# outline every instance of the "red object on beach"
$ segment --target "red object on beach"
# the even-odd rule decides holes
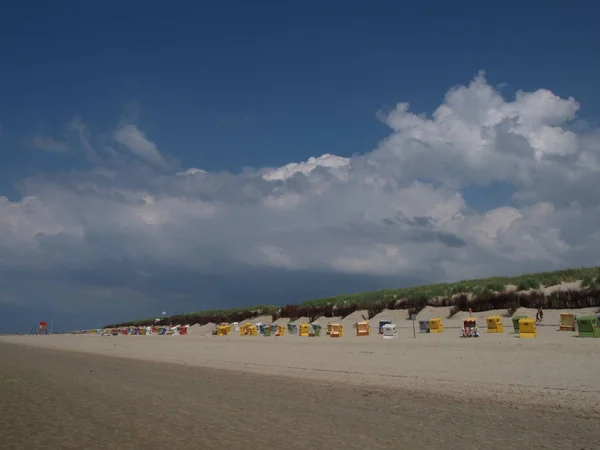
[[[43,322],[39,322],[39,326],[40,330],[46,330],[47,326],[47,322],[45,321],[41,321]]]

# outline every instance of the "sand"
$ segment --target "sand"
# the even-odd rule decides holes
[[[278,337],[243,337],[235,334],[223,337],[194,333],[187,336],[122,336],[106,337],[91,335],[13,336],[0,337],[0,341],[53,349],[70,350],[105,355],[241,371],[267,375],[273,374],[338,382],[407,388],[412,390],[460,397],[465,395],[516,406],[529,404],[600,413],[600,358],[595,357],[600,347],[600,340],[575,338],[574,333],[557,331],[557,327],[538,327],[538,337],[534,339],[520,339],[512,334],[512,326],[503,334],[489,334],[483,331],[481,338],[461,339],[458,330],[451,329],[442,334],[413,334],[412,328],[400,328],[396,339],[384,340],[377,333],[367,337],[357,337],[353,328],[347,328],[344,338],[303,338],[293,335]]]
[[[193,332],[187,336],[124,336],[106,337],[90,335],[0,336],[2,397],[9,395],[10,408],[32,412],[21,404],[50,389],[46,402],[70,403],[82,417],[73,413],[67,422],[76,425],[85,440],[94,436],[94,423],[107,435],[98,434],[98,444],[137,438],[141,445],[119,448],[140,448],[154,434],[157,442],[189,448],[241,448],[242,442],[254,446],[273,441],[290,449],[334,445],[343,448],[404,448],[409,445],[436,445],[440,448],[598,448],[596,426],[600,413],[600,339],[580,339],[553,326],[539,327],[537,339],[520,339],[509,332],[497,335],[484,333],[480,339],[460,339],[456,328],[441,334],[419,334],[414,338],[409,320],[393,340],[381,340],[381,336],[330,338],[212,336]],[[2,411],[3,421],[11,420],[15,442],[27,435],[17,422],[18,413]],[[121,420],[132,422],[125,435],[113,435],[109,431]],[[185,439],[222,439],[225,446],[186,443]],[[74,406],[88,398],[90,407]],[[78,448],[74,442],[58,448]],[[39,418],[24,422],[35,424]]]
[[[582,418],[547,409],[517,409],[495,403],[481,404],[469,397],[455,399],[378,386],[359,387],[346,384],[240,372],[118,358],[84,353],[67,352],[0,343],[0,399],[0,434],[3,449],[11,450],[51,448],[62,449],[141,449],[156,448],[201,449],[283,448],[294,450],[312,448],[371,449],[376,450],[419,447],[453,449],[592,449],[597,448],[597,418]]]

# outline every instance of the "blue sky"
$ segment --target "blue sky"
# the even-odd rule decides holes
[[[346,292],[440,280],[595,263],[596,229],[572,223],[594,220],[598,205],[590,187],[595,173],[600,95],[600,37],[594,26],[599,7],[588,1],[557,7],[540,2],[507,2],[491,7],[478,2],[422,2],[418,3],[302,2],[139,3],[30,2],[5,7],[0,18],[0,55],[3,62],[0,89],[0,197],[7,197],[0,205],[0,279],[1,327],[22,326],[37,315],[62,317],[65,326],[86,326],[105,321],[151,316],[160,310],[177,311],[252,303],[279,303]],[[317,160],[317,169],[265,182],[266,171],[326,154],[349,159]],[[457,115],[438,121],[434,131],[418,114],[432,115],[443,104]],[[152,198],[153,220],[138,211],[136,196]],[[494,136],[483,148],[473,141],[474,126],[482,140]],[[209,173],[191,176],[175,175],[196,167]],[[448,100],[447,93],[458,85],[466,87]],[[524,91],[527,100],[515,102],[516,91]],[[437,248],[431,242],[462,242]],[[120,221],[129,214],[143,222]],[[327,242],[327,256],[316,257]]]

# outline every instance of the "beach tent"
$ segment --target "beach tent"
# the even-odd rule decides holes
[[[309,336],[314,337],[319,337],[320,335],[321,330],[322,326],[317,322],[314,322],[310,324],[309,332]]]
[[[290,334],[294,334],[294,335],[298,334],[298,325],[294,322],[289,322],[287,325],[289,335]]]
[[[357,335],[358,336],[368,336],[370,333],[370,326],[368,321],[361,321],[356,323]]]
[[[445,330],[444,329],[441,318],[433,318],[429,320],[429,332],[432,333],[441,333]]]
[[[475,318],[469,317],[471,318],[466,318],[463,322],[462,337],[479,337],[480,335],[479,330],[477,326],[477,322]],[[442,330],[443,332],[443,325]]]
[[[503,333],[504,329],[501,317],[499,316],[488,316],[486,319],[488,331],[488,333]]]
[[[600,329],[598,326],[598,321],[597,317],[593,316],[584,316],[582,317],[578,317],[577,320],[578,336],[581,337],[600,338]]]
[[[519,334],[520,328],[520,319],[527,318],[527,316],[521,315],[516,315],[518,316],[513,316],[512,319],[514,331],[515,334]]]
[[[519,321],[519,338],[533,338],[537,337],[537,331],[535,319],[531,318],[521,318]]]
[[[392,321],[388,319],[383,319],[379,321],[379,334],[383,334],[383,326],[387,324],[392,324]]]
[[[396,325],[391,323],[387,323],[382,326],[382,329],[383,339],[391,339],[396,337],[397,335],[397,329]]]
[[[258,336],[259,332],[257,326],[252,324],[253,323],[247,323],[240,326],[240,335],[243,336]]]
[[[479,333],[477,327],[477,322],[475,318],[471,317],[464,319],[463,324],[462,333],[462,337],[479,337]]]
[[[38,330],[39,334],[49,334],[46,321],[40,321]]]
[[[340,324],[334,323],[336,324],[330,324],[331,326],[330,333],[330,337],[335,338],[344,336],[343,335],[343,326]]]
[[[575,328],[575,324],[576,318],[574,314],[570,313],[560,313],[560,323],[559,330],[562,331],[569,331],[573,332]]]
[[[304,323],[303,324],[299,324],[299,328],[298,333],[300,337],[308,337],[310,333],[310,324]]]

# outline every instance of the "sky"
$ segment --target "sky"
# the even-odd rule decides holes
[[[339,294],[421,284],[600,264],[600,88],[600,34],[595,24],[600,8],[590,1],[573,1],[563,6],[534,1],[491,4],[467,1],[418,3],[305,0],[301,2],[168,2],[12,2],[0,17],[0,331],[24,331],[42,320],[53,321],[54,330],[91,327],[127,320],[216,308],[288,303]]]

